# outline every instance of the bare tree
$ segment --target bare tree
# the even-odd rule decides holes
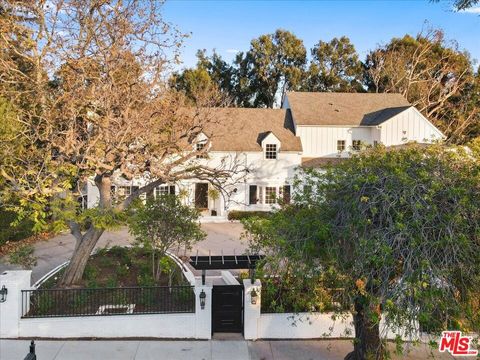
[[[432,120],[451,138],[458,138],[459,134],[478,120],[478,106],[469,106],[470,98],[466,93],[475,83],[474,73],[468,54],[460,51],[456,42],[446,42],[443,32],[436,30],[431,30],[418,34],[416,38],[407,35],[402,38],[395,38],[389,43],[373,51],[367,56],[366,67],[367,84],[372,91],[379,92],[398,92],[404,96],[420,111],[427,117]],[[464,106],[467,113],[462,112],[460,117],[454,113],[460,106]]]
[[[155,0],[131,1],[76,0],[26,1],[8,0],[1,8],[0,70],[2,78],[1,95],[13,107],[18,128],[14,143],[22,145],[14,158],[8,158],[8,152],[2,151],[2,157],[7,160],[0,171],[5,185],[2,190],[3,195],[15,192],[24,207],[28,205],[31,217],[39,221],[52,213],[57,224],[66,223],[76,240],[75,251],[61,282],[61,286],[71,286],[81,279],[88,257],[105,229],[119,219],[132,201],[162,184],[195,178],[208,180],[220,187],[224,186],[239,169],[235,161],[224,161],[212,165],[196,156],[208,151],[211,134],[205,148],[196,150],[195,143],[198,136],[214,128],[215,119],[208,107],[221,101],[215,88],[198,94],[193,108],[182,94],[170,91],[165,85],[165,73],[176,60],[184,36],[162,18],[161,3]],[[120,201],[113,199],[111,193],[112,180],[116,177],[148,179],[147,184]],[[98,208],[80,213],[76,201],[84,183],[92,178],[100,192]],[[2,148],[13,139],[0,139]]]

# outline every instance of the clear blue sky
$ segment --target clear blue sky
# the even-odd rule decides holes
[[[351,39],[363,60],[368,51],[378,44],[386,43],[393,37],[400,37],[407,33],[414,35],[424,28],[432,27],[443,29],[448,39],[455,39],[461,48],[468,50],[474,59],[480,59],[480,7],[472,9],[467,13],[456,13],[451,10],[451,1],[444,0],[439,3],[432,3],[427,0],[366,1],[360,0],[340,1],[214,1],[168,0],[164,8],[165,19],[175,24],[184,32],[191,32],[191,37],[187,39],[182,54],[183,67],[195,66],[196,61],[195,54],[197,49],[204,48],[210,52],[214,48],[226,60],[233,59],[235,50],[246,51],[249,47],[250,40],[262,34],[270,33],[279,28],[291,31],[304,41],[307,51],[320,39],[325,41],[338,36],[346,35]]]

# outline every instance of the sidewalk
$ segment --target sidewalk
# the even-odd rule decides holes
[[[37,360],[107,360],[111,359],[120,360],[152,360],[156,359],[169,360],[291,360],[321,360],[325,359],[340,360],[353,348],[350,340],[319,340],[263,341],[225,340],[196,341],[130,340],[120,341],[116,340],[80,341],[48,341],[40,340],[36,342]],[[0,340],[0,360],[23,360],[28,352],[30,340]],[[412,348],[410,353],[403,356],[394,355],[391,359],[405,359],[416,360],[432,358],[430,351],[424,345]],[[441,354],[435,351],[434,359],[454,359],[449,354]]]

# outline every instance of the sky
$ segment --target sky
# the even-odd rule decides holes
[[[325,41],[344,35],[350,38],[363,61],[368,51],[379,45],[387,43],[392,37],[400,37],[407,34],[415,35],[423,29],[435,28],[444,30],[447,39],[456,40],[460,48],[468,51],[474,59],[480,59],[480,6],[461,13],[452,11],[451,0],[442,0],[438,3],[433,3],[428,0],[397,0],[383,1],[379,0],[321,1],[259,1],[221,0],[211,1],[189,0],[167,0],[164,9],[165,20],[177,25],[182,32],[191,34],[185,43],[181,57],[182,63],[181,67],[193,67],[196,63],[195,53],[199,49],[207,49],[210,54],[213,48],[226,60],[231,61],[237,51],[247,51],[252,39],[280,28],[288,30],[304,41],[307,51],[320,40]]]

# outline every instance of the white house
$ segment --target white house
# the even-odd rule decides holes
[[[215,121],[207,157],[195,160],[215,166],[221,163],[241,162],[248,171],[234,175],[226,190],[216,199],[212,196],[211,187],[207,181],[191,180],[160,186],[155,193],[174,193],[180,195],[186,203],[201,209],[203,215],[212,219],[224,219],[230,210],[255,211],[269,211],[279,198],[289,199],[296,170],[300,166],[315,166],[327,161],[348,157],[353,151],[357,151],[364,145],[373,145],[381,143],[387,146],[400,145],[409,142],[429,143],[443,139],[444,135],[400,94],[348,93],[288,92],[285,96],[282,109],[223,108],[213,109]],[[126,180],[117,178],[114,191],[126,195],[144,183],[143,179]],[[85,204],[91,208],[98,200],[98,192],[93,183],[88,183],[85,192]],[[204,133],[195,146],[202,147],[209,135]]]

